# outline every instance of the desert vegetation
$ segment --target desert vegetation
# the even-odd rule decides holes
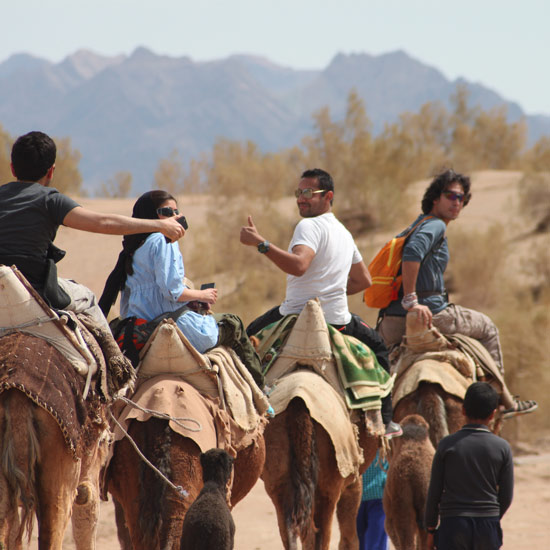
[[[210,151],[184,165],[178,151],[167,152],[167,157],[160,162],[152,186],[165,188],[191,204],[200,204],[204,219],[191,226],[184,253],[186,268],[192,279],[201,282],[215,280],[222,291],[217,310],[236,312],[247,322],[284,298],[285,278],[278,270],[238,242],[238,231],[250,214],[263,237],[285,248],[298,218],[292,192],[303,169],[318,166],[330,171],[336,182],[334,212],[354,234],[367,263],[385,239],[403,229],[419,211],[419,186],[443,167],[467,173],[490,169],[513,171],[520,180],[514,201],[514,213],[493,224],[481,224],[465,230],[458,221],[449,233],[452,260],[447,285],[455,302],[481,310],[494,318],[501,331],[508,382],[515,393],[541,401],[541,410],[522,425],[522,438],[543,429],[550,401],[543,390],[550,382],[548,359],[550,350],[550,138],[546,136],[528,148],[524,122],[508,123],[506,109],[483,110],[469,105],[467,90],[457,87],[451,111],[439,103],[428,103],[415,113],[404,113],[396,123],[386,126],[383,132],[374,136],[365,105],[353,90],[349,95],[345,119],[335,121],[326,107],[314,115],[314,132],[298,144],[274,153],[264,153],[253,143],[220,139]],[[84,193],[78,165],[81,153],[72,148],[69,138],[57,139],[58,151],[55,187],[73,196]],[[132,196],[130,173],[117,173],[100,187],[97,195],[108,198]],[[10,181],[9,153],[13,139],[0,127],[0,181]],[[372,323],[376,321],[376,311],[366,309],[355,296],[351,308]],[[515,438],[513,420],[508,437]],[[490,209],[491,196],[482,199]]]

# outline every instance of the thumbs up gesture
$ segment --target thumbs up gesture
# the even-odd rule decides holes
[[[240,234],[240,243],[250,246],[256,246],[265,240],[264,238],[260,236],[252,219],[252,216],[248,215],[248,225],[241,227]]]

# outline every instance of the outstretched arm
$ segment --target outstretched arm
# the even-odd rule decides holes
[[[78,206],[77,206],[66,215],[63,221],[63,225],[76,229],[91,232],[104,234],[123,235],[152,232],[160,232],[173,241],[177,240],[185,234],[183,227],[176,221],[179,216],[163,219],[157,219],[153,220],[136,218],[114,214],[106,214],[100,213]]]
[[[309,247],[305,245],[297,245],[293,247],[292,252],[288,252],[270,243],[268,252],[264,255],[284,272],[291,275],[300,276],[306,272],[315,256],[315,252]],[[256,247],[267,239],[260,235],[250,216],[248,216],[248,225],[241,228],[240,237],[241,243],[250,246]]]

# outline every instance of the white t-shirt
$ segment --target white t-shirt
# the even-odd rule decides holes
[[[336,218],[332,212],[310,218],[305,218],[298,223],[288,249],[290,253],[295,245],[306,245],[314,251],[315,255],[307,271],[300,277],[287,275],[286,297],[279,310],[282,315],[300,313],[309,299],[319,298],[326,320],[329,324],[340,325],[348,324],[351,320],[346,293],[349,272],[352,264],[359,263],[362,259],[351,234]]]

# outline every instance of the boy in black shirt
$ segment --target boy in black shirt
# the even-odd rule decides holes
[[[498,550],[502,545],[502,534],[500,520],[512,502],[513,490],[513,465],[511,449],[508,442],[492,433],[488,427],[495,414],[499,400],[497,392],[488,383],[476,382],[469,387],[466,393],[463,408],[467,423],[460,431],[441,439],[433,460],[431,478],[426,505],[425,522],[429,534],[428,548],[440,550]],[[438,516],[440,520],[437,531]]]

